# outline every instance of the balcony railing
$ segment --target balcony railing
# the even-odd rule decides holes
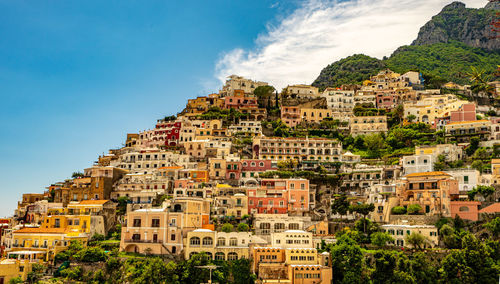
[[[127,243],[162,243],[162,241],[160,240],[145,240],[129,239],[125,239],[124,242]]]

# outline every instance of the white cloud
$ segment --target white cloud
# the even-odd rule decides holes
[[[216,65],[216,77],[223,83],[230,74],[235,74],[258,80],[266,81],[278,88],[282,88],[289,84],[303,83],[310,84],[327,64],[356,53],[362,53],[379,58],[390,55],[397,47],[411,43],[417,36],[419,28],[446,5],[452,2],[451,0],[356,0],[348,1],[308,0],[287,17],[283,18],[276,26],[268,26],[266,31],[258,36],[253,49],[247,50],[238,48],[222,54]],[[485,0],[465,0],[467,7],[482,7],[488,2]]]

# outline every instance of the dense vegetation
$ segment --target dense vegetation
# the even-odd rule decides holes
[[[412,70],[416,70],[422,72],[426,81],[426,86],[434,88],[448,81],[453,81],[461,84],[470,83],[466,74],[470,72],[472,67],[485,71],[485,75],[492,75],[500,61],[500,41],[491,30],[490,24],[495,16],[495,11],[487,9],[467,9],[464,4],[456,2],[447,6],[429,22],[421,28],[418,38],[409,46],[403,46],[399,48],[388,58],[381,60],[361,54],[357,54],[340,60],[325,67],[312,85],[318,87],[322,90],[328,87],[338,87],[344,84],[358,84],[375,74],[383,68],[389,68],[397,72],[402,73]]]
[[[343,84],[358,84],[365,80],[369,79],[370,75],[374,75],[384,68],[388,68],[396,72],[403,73],[414,70],[420,71],[424,76],[426,86],[432,88],[439,87],[439,84],[445,83],[451,81],[463,84],[470,83],[467,75],[471,70],[471,66],[483,71],[487,75],[491,75],[497,70],[497,65],[500,61],[500,53],[479,48],[471,47],[459,42],[454,41],[447,43],[438,43],[427,45],[404,46],[399,48],[388,58],[381,60],[360,54],[351,56],[331,64],[324,68],[312,85],[323,89],[327,87],[338,87]]]

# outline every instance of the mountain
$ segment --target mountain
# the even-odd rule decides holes
[[[491,23],[496,18],[496,10],[483,8],[480,9],[466,8],[465,4],[458,2],[453,2],[443,8],[441,12],[435,16],[420,29],[417,39],[411,45],[425,45],[437,43],[446,43],[450,41],[457,41],[462,42],[470,46],[484,48],[490,50],[500,50],[500,39],[492,29]],[[487,7],[494,7],[493,4]]]
[[[329,86],[339,86],[343,84],[360,83],[370,77],[370,75],[376,74],[381,69],[385,68],[385,64],[381,60],[361,54],[358,54],[342,59],[329,65],[323,69],[319,76],[312,85],[321,89],[322,90]]]
[[[500,62],[500,48],[499,39],[490,37],[491,28],[487,27],[492,20],[495,14],[493,2],[487,5],[488,9],[467,9],[463,3],[455,2],[444,7],[442,11],[434,17],[420,29],[419,35],[412,45],[399,47],[390,57],[382,60],[364,55],[358,54],[337,61],[325,67],[312,85],[322,89],[329,87],[337,87],[343,84],[360,83],[384,68],[389,68],[397,72],[402,73],[412,70],[418,70],[423,73],[428,87],[436,87],[437,82],[452,81],[460,84],[469,83],[465,74],[471,71],[471,65],[492,75]]]

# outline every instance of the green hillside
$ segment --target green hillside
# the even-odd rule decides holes
[[[360,54],[354,55],[340,60],[325,67],[312,85],[323,89],[327,87],[337,87],[343,84],[359,83],[367,79],[372,75],[384,68],[389,68],[394,71],[402,73],[412,70],[416,70],[422,72],[429,83],[433,83],[437,81],[453,81],[462,84],[469,83],[466,73],[470,72],[472,66],[485,71],[489,75],[493,74],[500,62],[500,53],[479,48],[471,47],[459,42],[450,42],[448,43],[437,43],[429,45],[424,45],[404,46],[399,48],[387,59],[381,60]]]

